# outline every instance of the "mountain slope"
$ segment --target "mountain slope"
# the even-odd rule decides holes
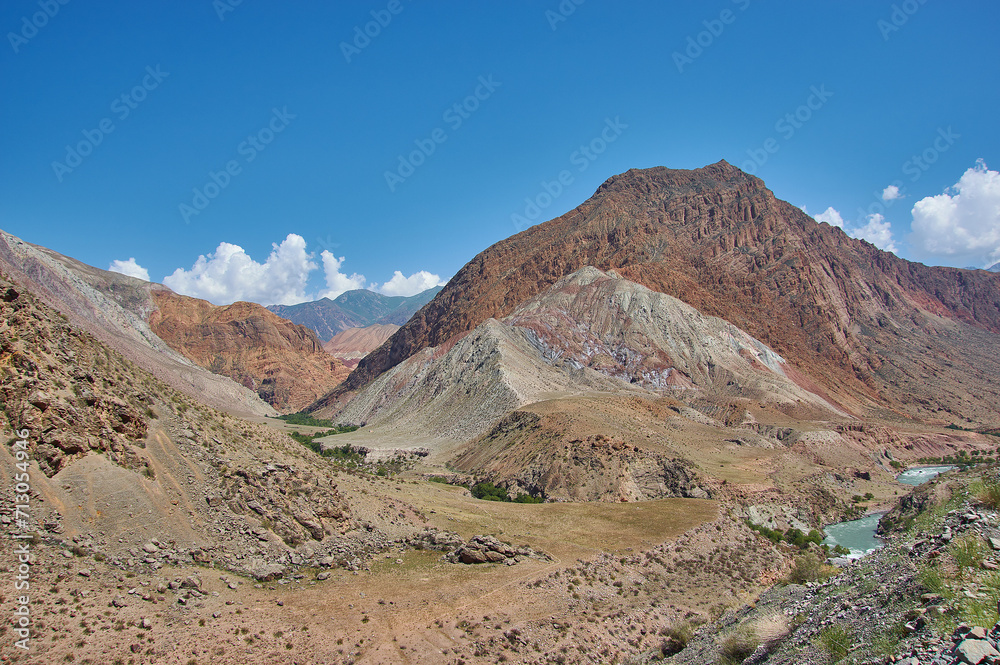
[[[295,305],[272,305],[267,308],[281,317],[314,330],[321,340],[328,341],[340,332],[349,328],[359,328],[375,324],[389,324],[401,326],[438,293],[442,287],[436,287],[410,297],[387,296],[365,289],[352,290],[343,293],[333,300],[327,298]]]
[[[482,433],[513,409],[533,402],[595,391],[611,394],[648,396],[652,393],[775,404],[792,410],[811,407],[815,413],[834,414],[836,408],[789,379],[784,360],[763,344],[721,319],[705,316],[676,299],[587,266],[560,281],[501,321],[490,319],[459,339],[418,353],[377,378],[336,415],[343,420],[366,423],[392,435],[463,440]]]
[[[651,289],[677,297],[706,314],[721,317],[770,346],[796,368],[808,373],[836,400],[855,413],[888,408],[910,416],[984,422],[995,420],[999,390],[1000,279],[986,272],[930,267],[905,261],[810,218],[795,207],[776,199],[761,181],[724,162],[691,171],[657,168],[631,171],[607,180],[593,197],[573,211],[493,245],[470,261],[427,306],[382,346],[367,356],[342,386],[310,408],[333,409],[374,378],[424,348],[441,344],[491,318],[502,317],[564,276],[586,265],[616,272]]]
[[[346,366],[352,368],[366,355],[386,341],[401,326],[390,324],[374,324],[361,328],[349,328],[340,332],[323,345],[323,349],[341,361]]]
[[[275,411],[253,392],[226,377],[212,373],[177,352],[150,330],[147,319],[156,308],[152,293],[159,290],[169,291],[166,287],[92,267],[43,247],[33,245],[0,230],[0,270],[30,290],[45,303],[109,347],[171,386],[213,407],[256,415],[272,415]]]
[[[221,308],[206,301],[159,290],[152,293],[157,309],[149,315],[150,328],[173,348],[194,362],[216,373],[221,374],[254,391],[267,403],[282,412],[297,412],[337,385],[348,375],[349,371],[341,361],[325,353],[313,330],[292,323],[253,303],[239,302]]]

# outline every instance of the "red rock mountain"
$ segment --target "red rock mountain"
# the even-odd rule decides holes
[[[281,412],[297,412],[335,387],[348,375],[349,371],[340,360],[323,351],[321,343],[312,330],[283,319],[260,305],[242,302],[220,307],[203,300],[182,296],[164,289],[151,291],[157,309],[150,314],[148,321],[153,332],[173,348],[197,364],[228,377],[253,390],[265,401]]]
[[[385,342],[401,326],[392,324],[374,324],[363,327],[347,328],[323,344],[323,349],[343,362],[347,367],[354,368],[362,358]]]
[[[566,214],[493,245],[472,259],[430,303],[380,347],[363,359],[346,382],[309,408],[329,412],[377,376],[424,348],[439,345],[491,318],[501,318],[564,276],[586,265],[616,272],[655,291],[672,295],[709,315],[719,316],[759,339],[821,384],[820,388],[854,413],[883,413],[994,425],[1000,394],[1000,276],[986,272],[926,266],[906,261],[815,220],[777,197],[760,181],[723,161],[697,170],[646,169],[630,171],[607,180],[588,201]]]

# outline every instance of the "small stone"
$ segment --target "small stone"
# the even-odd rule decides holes
[[[149,554],[154,554],[159,552],[159,547],[151,542],[147,542],[143,546],[142,550]]]
[[[1000,551],[1000,538],[991,537],[987,539],[992,550],[996,551]]]
[[[320,581],[326,580],[330,577],[330,573],[328,571],[324,571],[317,574],[316,579]]]
[[[78,575],[82,577],[87,578],[91,577],[91,571],[88,569],[80,569],[82,570],[78,571]]]
[[[140,621],[140,625],[142,629],[148,630],[152,628],[152,624],[150,620],[146,617],[142,617]]]

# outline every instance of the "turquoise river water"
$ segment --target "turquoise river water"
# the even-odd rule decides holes
[[[824,542],[832,548],[836,545],[841,545],[849,549],[851,553],[848,558],[858,558],[873,551],[881,546],[881,540],[874,534],[882,513],[875,513],[856,520],[832,524],[824,528],[826,535]],[[914,486],[927,482],[941,473],[957,467],[951,466],[933,466],[909,469],[896,477],[897,481],[903,484]]]

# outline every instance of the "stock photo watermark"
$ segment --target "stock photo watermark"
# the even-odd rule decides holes
[[[371,45],[372,41],[381,35],[383,30],[389,26],[395,17],[399,15],[406,8],[401,0],[389,0],[385,8],[369,11],[373,20],[354,26],[351,42],[342,41],[339,46],[342,53],[349,65],[355,56],[360,55],[362,51]]]
[[[234,178],[243,172],[243,165],[252,163],[297,116],[289,112],[286,106],[281,109],[273,108],[271,117],[267,123],[255,133],[249,135],[237,145],[236,152],[239,158],[228,159],[218,171],[209,170],[207,180],[202,186],[193,188],[191,202],[179,204],[179,212],[185,224],[189,224],[192,217],[196,217],[208,207],[231,183]]]
[[[394,171],[385,171],[384,176],[390,192],[395,192],[397,187],[404,182],[437,151],[437,147],[449,140],[449,133],[444,128],[438,127],[431,131],[427,137],[414,140],[415,149],[405,154],[399,154],[397,165]],[[453,132],[457,131],[480,107],[482,103],[489,99],[502,84],[494,79],[492,74],[485,76],[480,76],[472,93],[449,107],[442,113],[442,119]]]
[[[685,67],[693,63],[697,59],[720,38],[727,26],[732,25],[736,21],[738,14],[728,7],[720,11],[718,18],[706,19],[702,23],[705,29],[694,35],[689,34],[684,51],[673,51],[672,58],[679,73],[683,73]],[[731,0],[740,12],[746,11],[752,0]]]
[[[557,30],[559,24],[567,21],[569,17],[575,13],[576,9],[587,0],[561,0],[555,10],[550,9],[545,11],[545,17],[553,31]]]
[[[75,144],[65,146],[66,153],[62,161],[53,161],[51,165],[58,182],[62,182],[65,177],[70,174],[84,162],[105,139],[109,135],[115,131],[116,125],[112,117],[105,117],[98,122],[94,128],[80,130],[84,138]],[[162,71],[160,65],[146,67],[146,73],[137,85],[114,99],[110,104],[110,110],[120,122],[126,120],[140,104],[147,99],[149,93],[157,89],[170,74]]]
[[[232,12],[243,3],[243,0],[213,0],[212,5],[220,21],[224,21],[227,14]]]
[[[813,117],[814,113],[820,110],[834,94],[826,88],[824,83],[818,87],[814,85],[810,87],[810,93],[805,102],[792,111],[779,118],[774,125],[774,129],[785,142],[791,140],[797,132]],[[769,160],[771,156],[779,152],[782,142],[773,136],[766,139],[759,148],[753,148],[746,151],[749,158],[740,165],[741,170],[752,175]]]
[[[893,33],[898,32],[919,10],[928,0],[904,0],[904,2],[892,5],[890,14],[888,19],[879,19],[876,24],[881,34],[884,41],[888,41]]]
[[[519,232],[539,221],[544,211],[552,205],[575,180],[574,170],[562,169],[552,181],[546,180],[540,181],[540,191],[534,196],[524,198],[525,207],[519,212],[511,214],[511,221],[515,229]],[[612,119],[606,117],[604,126],[598,135],[572,152],[568,159],[570,165],[575,167],[576,173],[582,173],[622,135],[629,125],[621,121],[620,115]]]
[[[62,6],[69,4],[70,0],[39,0],[38,6],[41,10],[22,17],[19,32],[8,32],[7,38],[13,49],[15,54],[19,53],[22,46],[27,45],[31,39],[38,35],[39,31],[46,27],[49,23],[59,12]]]
[[[30,531],[30,495],[31,491],[29,467],[30,463],[30,454],[28,448],[30,432],[26,428],[16,432],[18,438],[11,442],[11,454],[15,459],[16,472],[13,479],[14,503],[13,530],[10,534],[17,563],[13,570],[14,606],[12,621],[15,635],[18,639],[14,642],[15,647],[23,651],[30,651],[33,623],[31,605],[31,546],[34,536]]]

